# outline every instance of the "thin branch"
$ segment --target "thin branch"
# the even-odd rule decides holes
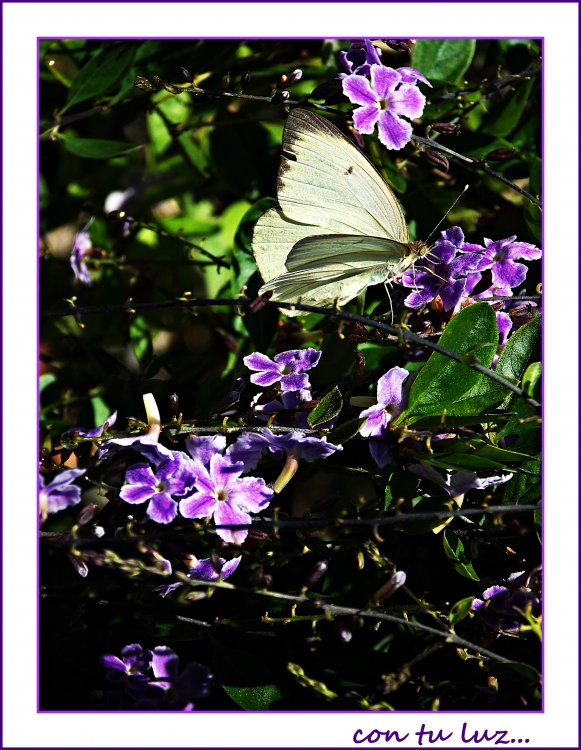
[[[495,372],[475,362],[468,362],[464,356],[440,346],[429,339],[406,329],[394,327],[380,321],[376,321],[363,316],[334,308],[325,308],[299,303],[289,303],[268,301],[263,306],[283,309],[299,310],[338,318],[345,321],[354,322],[383,331],[396,336],[401,340],[425,346],[466,366],[490,378],[514,393],[535,409],[539,409],[541,404],[529,396],[521,389]],[[132,313],[141,310],[161,309],[176,307],[192,308],[207,306],[237,306],[243,308],[252,302],[250,298],[242,297],[238,299],[203,300],[173,300],[164,302],[142,303],[102,306],[71,307],[65,310],[45,311],[41,313],[41,317],[62,317],[71,315],[78,319],[81,315],[124,311]]]
[[[390,622],[426,632],[439,638],[445,638],[447,642],[451,642],[497,662],[506,662],[510,660],[458,636],[449,630],[444,631],[430,626],[375,610],[360,609],[335,605],[328,603],[321,599],[308,597],[303,595],[290,595],[272,591],[255,589],[227,583],[223,581],[193,581],[183,574],[178,574],[179,578],[185,583],[195,587],[204,586],[220,589],[225,589],[250,594],[285,600],[298,604],[306,604],[321,610],[326,613],[342,616],[354,616]],[[288,617],[289,621],[292,621],[292,617]]]

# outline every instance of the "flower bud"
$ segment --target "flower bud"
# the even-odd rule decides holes
[[[461,132],[461,127],[459,124],[449,123],[436,123],[430,126],[432,129],[439,133],[447,135],[459,135]]]
[[[280,105],[287,101],[290,97],[290,92],[287,90],[282,90],[276,92],[272,97],[270,101],[270,105]]]
[[[282,389],[279,381],[270,387],[262,393],[255,403],[260,406],[267,404],[277,398],[281,394]]]
[[[98,507],[96,503],[90,503],[83,507],[77,516],[76,521],[76,526],[81,526],[85,525],[89,523],[95,518]]]
[[[249,540],[262,541],[270,539],[270,537],[267,533],[260,529],[254,527],[250,527],[248,531],[247,539]]]
[[[155,91],[155,88],[150,82],[147,78],[140,76],[136,76],[134,81],[134,85],[141,90],[148,92],[152,92]]]
[[[222,81],[222,90],[224,91],[228,91],[229,87],[230,87],[231,79],[230,73],[228,72],[227,74],[223,76]]]
[[[334,79],[336,80],[325,82],[315,87],[309,96],[309,98],[318,99],[325,99],[330,96],[342,91],[341,80]]]
[[[341,642],[346,643],[350,642],[353,636],[352,632],[346,624],[346,623],[339,621],[333,621],[331,624],[331,629],[336,638],[338,638]]]
[[[312,587],[326,572],[330,563],[326,560],[321,560],[314,566],[306,580],[303,588],[306,590]]]
[[[182,67],[181,69],[185,80],[189,83],[193,83],[193,78],[190,72],[186,69]]]
[[[365,376],[365,356],[361,352],[357,351],[355,353],[355,362],[352,369],[351,374],[351,379],[354,384],[359,383]]]
[[[80,576],[84,578],[88,575],[88,567],[82,558],[69,551],[67,555],[69,559],[76,571]]]
[[[374,594],[373,598],[376,603],[381,603],[391,596],[394,592],[406,582],[406,574],[402,571],[398,571],[392,575],[388,582],[377,591]]]
[[[492,151],[486,155],[485,160],[496,161],[503,161],[511,158],[516,151],[516,149],[512,147],[502,147],[504,148],[499,148]]]
[[[257,312],[264,307],[273,295],[274,291],[270,290],[263,294],[258,297],[254,299],[247,305],[246,309],[248,314],[253,314]]]
[[[242,90],[246,88],[249,84],[251,80],[252,77],[250,72],[248,71],[247,71],[241,75],[240,82],[240,89]]]
[[[179,412],[179,399],[176,393],[172,393],[168,399],[168,406],[171,416],[177,416]]]
[[[385,40],[385,43],[388,47],[397,52],[410,52],[410,46],[408,42],[403,40]]]
[[[285,88],[290,88],[290,86],[297,82],[302,76],[302,70],[298,69],[288,75],[282,75],[280,82],[276,85],[276,89],[279,91]]]
[[[449,169],[449,163],[446,157],[440,153],[431,149],[429,149],[424,152],[427,158],[432,162],[443,168],[446,173]]]

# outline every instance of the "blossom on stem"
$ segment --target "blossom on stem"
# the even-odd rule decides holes
[[[171,522],[177,514],[177,503],[172,496],[182,497],[193,489],[195,478],[194,469],[195,463],[184,456],[183,460],[170,460],[160,466],[154,474],[150,466],[144,463],[138,463],[129,468],[126,474],[126,484],[120,489],[119,496],[125,501],[132,504],[139,504],[150,500],[146,512],[153,521],[165,524]]]
[[[231,457],[216,453],[211,457],[209,466],[193,461],[196,492],[181,500],[179,508],[182,515],[187,518],[202,518],[212,516],[216,525],[242,525],[251,523],[250,512],[256,513],[267,507],[273,494],[272,490],[265,483],[263,479],[252,477],[240,478],[245,468],[242,462],[232,461]],[[247,530],[233,530],[224,528],[217,529],[217,533],[225,542],[242,543],[248,534]]]
[[[84,437],[101,437],[108,428],[115,424],[117,417],[117,411],[116,411],[106,419],[104,423],[96,428],[89,430],[81,427],[75,428],[69,432],[71,432]]]
[[[395,69],[374,64],[370,66],[371,84],[365,77],[355,74],[349,75],[342,80],[343,93],[355,104],[361,105],[353,111],[353,122],[356,129],[362,134],[372,134],[377,123],[380,141],[389,149],[401,149],[412,137],[412,126],[401,117],[413,119],[421,116],[425,105],[425,98],[415,85],[403,82],[402,75]]]
[[[493,287],[503,290],[507,288],[511,289],[517,287],[524,282],[528,270],[526,265],[513,262],[517,259],[536,260],[541,258],[542,251],[534,245],[524,242],[515,242],[516,234],[503,240],[493,241],[487,238],[484,239],[484,247],[477,244],[465,243],[461,249],[462,253],[480,253],[480,258],[475,270],[480,271],[490,269],[492,273]]]
[[[117,683],[122,682],[129,678],[127,685],[133,685],[136,687],[148,683],[148,678],[143,674],[150,668],[153,654],[149,649],[144,649],[138,644],[132,644],[124,647],[121,652],[121,658],[115,656],[111,654],[106,654],[100,657],[101,664],[105,667],[110,670],[106,675],[107,680]]]
[[[249,377],[252,383],[266,387],[280,381],[283,392],[296,391],[310,387],[309,379],[305,372],[318,364],[322,352],[311,348],[299,350],[291,350],[275,355],[274,361],[265,355],[257,352],[244,358],[244,363],[249,369],[259,371]]]
[[[414,289],[404,301],[406,307],[417,308],[430,302],[438,296],[441,298],[445,312],[456,307],[466,292],[467,282],[466,276],[476,269],[481,256],[476,253],[466,253],[456,258],[457,251],[466,246],[463,242],[464,236],[459,227],[453,227],[441,233],[441,239],[435,243],[428,256],[417,262],[414,267],[404,272],[401,278],[401,285]],[[471,289],[477,283],[477,279],[473,279]]]
[[[71,251],[70,263],[76,277],[82,283],[88,286],[92,286],[92,279],[86,264],[86,258],[91,255],[93,248],[91,239],[88,230],[94,220],[93,216],[83,229],[75,235],[72,252]]]
[[[361,437],[382,437],[389,433],[388,424],[402,412],[405,397],[403,385],[409,374],[408,370],[398,367],[392,368],[378,380],[377,393],[377,403],[364,410],[360,413],[360,418],[366,417],[367,419],[360,431]],[[371,455],[381,469],[392,461],[387,444],[371,440],[369,444]]]
[[[50,514],[55,513],[69,506],[77,505],[81,499],[81,488],[76,485],[72,485],[73,481],[87,472],[83,469],[71,469],[62,471],[58,474],[47,484],[43,474],[39,474],[39,503],[40,515],[43,520]]]
[[[363,76],[369,75],[371,66],[375,64],[381,65],[380,55],[382,51],[375,47],[370,39],[366,39],[362,42],[360,41],[352,42],[348,51],[342,51],[340,54],[340,62],[349,74],[355,74]]]
[[[222,558],[217,558],[221,567],[219,574],[212,564],[212,558],[208,558],[197,560],[188,572],[188,577],[193,580],[211,581],[224,580],[230,576],[237,568],[241,561],[242,557],[237,557],[227,561]],[[157,593],[163,598],[172,591],[184,585],[181,581],[174,583],[163,585],[152,590]]]
[[[475,598],[472,603],[472,609],[481,615],[486,612],[486,624],[491,628],[508,632],[518,631],[520,623],[514,618],[522,613],[529,606],[536,608],[540,603],[537,596],[528,586],[530,575],[525,570],[511,574],[504,582],[508,586],[494,585],[483,591],[482,599]],[[490,613],[499,614],[499,618],[491,617]]]

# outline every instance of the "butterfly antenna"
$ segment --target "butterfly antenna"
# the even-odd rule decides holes
[[[394,313],[391,295],[390,295],[388,287],[388,283],[386,280],[384,283],[384,287],[390,303],[391,322],[393,325],[394,317]]]
[[[456,199],[450,207],[446,212],[442,218],[426,239],[426,243],[429,239],[443,222],[450,212],[454,207],[463,195],[468,189],[470,185],[466,185],[463,190]]]

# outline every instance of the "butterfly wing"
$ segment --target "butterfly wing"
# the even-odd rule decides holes
[[[288,116],[283,135],[283,150],[289,154],[281,157],[276,191],[281,209],[272,209],[259,218],[253,234],[252,250],[262,277],[266,282],[285,272],[286,257],[297,242],[309,236],[336,234],[383,237],[405,243],[409,238],[404,217],[396,197],[370,162],[337,128],[325,119],[307,110],[295,109]]]
[[[388,280],[399,273],[407,250],[406,246],[395,241],[382,238],[358,237],[347,235],[328,235],[303,239],[294,246],[286,262],[287,271],[265,283],[259,292],[273,291],[273,299],[290,302],[300,301],[305,304],[321,305],[343,304],[358,295],[369,286]],[[305,314],[298,311],[284,311],[289,315]]]
[[[296,109],[289,114],[283,136],[283,151],[291,156],[282,155],[277,184],[277,197],[284,216],[291,220],[322,227],[336,233],[384,237],[404,242],[409,240],[406,222],[396,197],[372,164],[332,123],[308,110]]]

